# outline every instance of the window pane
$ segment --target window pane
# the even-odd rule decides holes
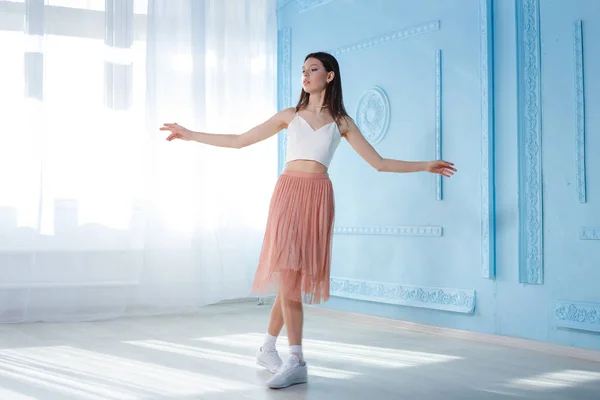
[[[46,5],[63,7],[99,11],[105,11],[105,0],[45,0]]]

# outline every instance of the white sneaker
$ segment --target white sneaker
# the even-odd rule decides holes
[[[287,361],[267,383],[267,387],[274,389],[282,389],[293,385],[305,383],[307,382],[307,366],[306,362],[300,362],[297,356],[292,355]]]
[[[278,353],[276,349],[265,349],[264,350],[262,346],[257,353],[257,364],[269,370],[270,372],[275,373],[279,370],[283,362]]]

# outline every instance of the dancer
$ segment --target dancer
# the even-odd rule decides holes
[[[269,321],[264,343],[257,351],[257,363],[275,374],[267,383],[268,387],[278,389],[307,382],[307,365],[302,352],[303,303],[312,304],[326,302],[330,296],[330,279],[331,247],[335,209],[333,189],[327,170],[341,138],[345,138],[356,152],[377,171],[403,173],[424,171],[449,177],[456,171],[452,163],[440,160],[424,162],[412,162],[382,158],[363,136],[353,120],[348,116],[343,103],[340,69],[337,60],[328,53],[318,52],[307,55],[302,70],[302,90],[297,107],[282,110],[263,123],[242,134],[214,134],[191,131],[175,123],[167,123],[159,129],[171,131],[166,140],[183,139],[219,147],[242,148],[264,140],[287,128],[287,142],[286,165],[276,184],[270,203],[265,235],[252,289],[256,295],[276,294]],[[276,349],[276,341],[285,323],[291,355],[284,365]]]

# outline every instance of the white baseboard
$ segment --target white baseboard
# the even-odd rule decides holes
[[[311,312],[332,316],[334,315],[338,318],[347,318],[353,321],[360,321],[369,324],[404,330],[472,341],[527,350],[531,350],[551,355],[574,358],[584,360],[600,363],[600,351],[544,342],[528,339],[475,332],[397,320],[363,314],[359,314],[328,309],[317,307],[311,307]]]

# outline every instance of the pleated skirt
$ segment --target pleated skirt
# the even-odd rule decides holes
[[[266,229],[257,269],[252,287],[252,292],[259,295],[278,294],[294,301],[304,302],[309,304],[326,302],[330,296],[330,283],[331,245],[335,212],[333,186],[327,174],[290,171],[284,171],[278,178],[270,203]]]

